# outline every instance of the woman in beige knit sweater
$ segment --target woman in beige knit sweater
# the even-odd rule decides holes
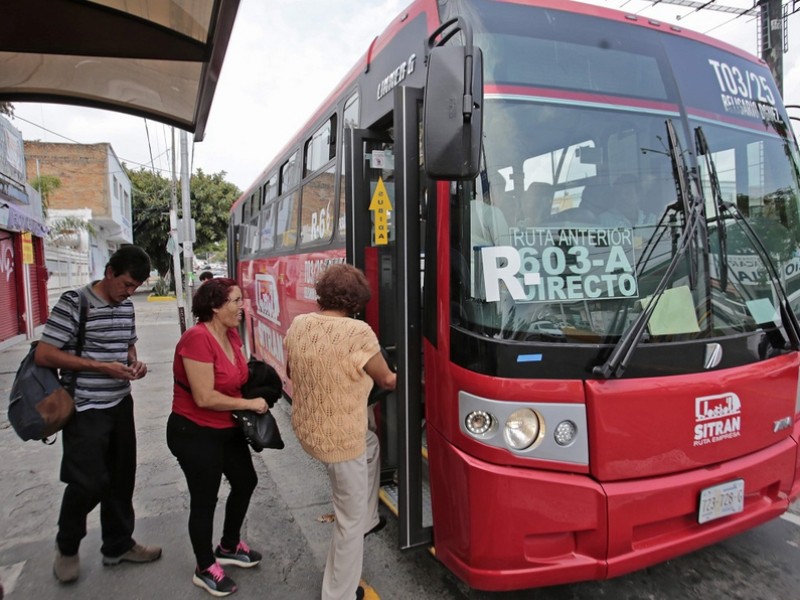
[[[380,462],[378,438],[367,426],[367,399],[374,382],[385,389],[395,389],[397,375],[391,371],[381,353],[376,335],[366,323],[352,317],[363,310],[371,295],[367,279],[361,271],[350,265],[336,264],[329,267],[317,280],[316,289],[320,311],[295,317],[287,333],[286,342],[289,375],[292,381],[292,424],[297,438],[306,452],[326,465],[331,485],[335,517],[334,530],[327,558],[321,593],[322,600],[360,600],[365,592],[359,584],[363,560],[363,537],[381,529],[386,521],[377,513]]]

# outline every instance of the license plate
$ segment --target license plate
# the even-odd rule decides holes
[[[738,479],[707,488],[701,491],[698,514],[698,520],[700,524],[734,514],[742,512],[744,507],[744,479]]]

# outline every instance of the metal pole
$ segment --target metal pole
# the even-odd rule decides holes
[[[185,281],[187,293],[187,305],[189,313],[191,313],[192,303],[193,279],[193,250],[191,220],[189,172],[187,132],[182,129],[180,138],[181,142],[181,185],[182,207],[182,218],[184,229],[184,242],[183,246],[184,260]]]
[[[185,305],[181,275],[181,269],[179,253],[180,246],[177,225],[177,187],[175,131],[173,126],[172,131],[172,166],[171,189],[170,224],[170,235],[172,244],[173,278],[174,276],[179,320],[181,333],[185,332],[186,328]]]
[[[760,57],[766,62],[774,77],[780,94],[783,95],[783,78],[784,24],[782,0],[759,0],[758,4],[760,8],[760,24],[763,36]]]

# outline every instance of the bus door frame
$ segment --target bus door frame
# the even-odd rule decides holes
[[[419,138],[423,89],[399,86],[394,89],[394,106],[395,204],[394,209],[396,252],[395,273],[396,311],[395,328],[397,374],[397,387],[395,391],[396,427],[398,434],[398,542],[401,550],[432,544],[432,526],[423,526],[422,387],[422,339],[420,252],[420,173]],[[346,137],[347,225],[346,249],[348,262],[362,269],[364,258],[360,249],[369,245],[370,225],[368,211],[356,209],[356,199],[364,193],[364,141],[386,141],[387,133],[364,129],[349,129]]]

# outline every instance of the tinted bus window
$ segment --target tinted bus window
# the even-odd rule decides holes
[[[345,167],[344,160],[341,160],[339,198],[337,232],[337,236],[340,240],[344,240],[346,236],[346,229],[345,206],[346,199],[345,192]],[[356,128],[359,126],[359,98],[357,93],[351,96],[346,103],[343,115],[343,129]],[[342,144],[346,136],[342,136]],[[343,150],[339,156],[344,156]]]
[[[497,11],[495,2],[476,2],[474,6],[480,14],[475,34],[475,44],[484,49],[485,82],[504,84],[520,83],[541,87],[579,90],[664,100],[667,96],[663,72],[657,59],[664,53],[650,32],[638,32],[633,28],[620,24],[606,23],[603,28],[598,28],[596,19],[583,15],[542,9],[541,18],[530,19],[535,12],[528,7],[510,5],[502,11]]]
[[[297,151],[282,165],[280,173],[280,195],[284,194],[298,183],[299,179],[297,167]]]
[[[359,98],[357,93],[348,99],[347,103],[346,103],[343,115],[343,124],[345,128],[357,128],[359,125],[359,120],[358,116],[359,112]]]
[[[331,119],[318,129],[306,143],[305,154],[305,171],[304,175],[308,175],[321,168],[335,156],[335,143],[336,119],[335,114]]]
[[[321,173],[303,186],[302,194],[301,225],[301,245],[308,245],[317,242],[330,240],[333,232],[335,167],[332,165],[329,169]]]
[[[277,237],[275,247],[288,248],[294,248],[297,237],[297,222],[299,191],[295,192],[281,199],[278,208],[276,233]]]
[[[241,256],[245,256],[256,252],[258,249],[259,238],[258,215],[257,215],[241,226]]]
[[[267,203],[277,198],[279,194],[278,183],[278,178],[277,174],[273,174],[268,180],[265,185],[264,202]]]
[[[277,203],[272,203],[267,205],[263,211],[262,218],[261,229],[260,250],[262,251],[271,250],[275,244],[275,216]]]

